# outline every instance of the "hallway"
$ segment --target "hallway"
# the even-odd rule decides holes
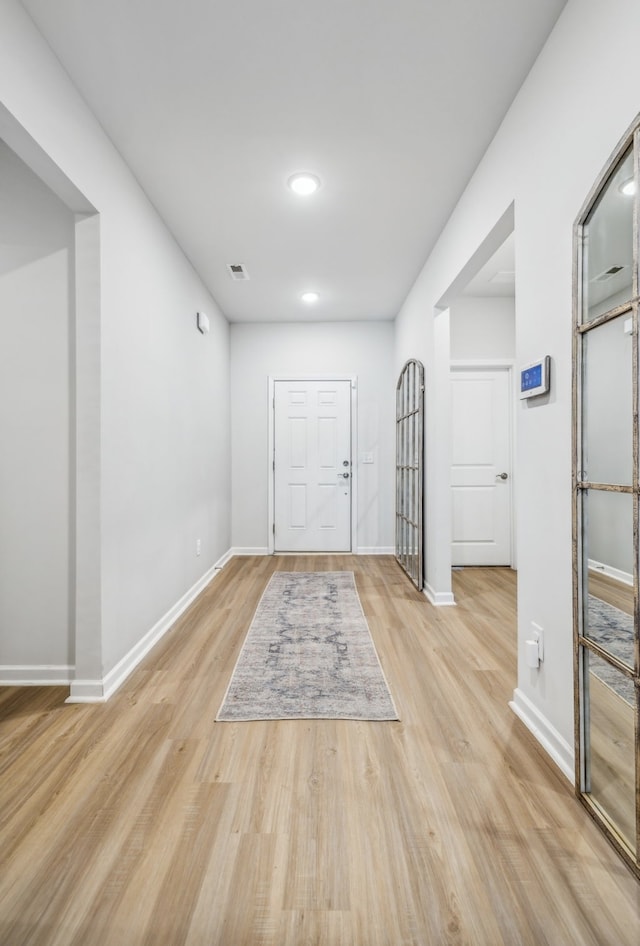
[[[467,944],[474,946],[636,946],[640,927],[640,887],[592,823],[567,782],[508,706],[516,682],[515,573],[506,568],[466,569],[453,573],[457,607],[435,609],[412,586],[389,556],[234,557],[110,701],[101,705],[65,705],[66,689],[0,689],[0,942],[5,946],[412,946]],[[353,570],[361,600],[401,721],[386,723],[310,720],[231,724],[213,722],[251,618],[269,576],[275,570]]]

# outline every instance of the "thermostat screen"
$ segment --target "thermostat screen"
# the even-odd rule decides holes
[[[548,392],[550,384],[550,356],[547,356],[522,367],[520,371],[520,399],[535,397]]]
[[[539,388],[542,384],[542,365],[539,363],[526,369],[521,372],[521,392],[529,391],[535,388]]]

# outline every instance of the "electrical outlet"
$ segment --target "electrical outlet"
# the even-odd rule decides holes
[[[196,541],[196,555],[200,557],[201,551],[201,540],[198,538]]]

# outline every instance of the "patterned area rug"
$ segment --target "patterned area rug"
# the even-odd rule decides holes
[[[633,667],[634,660],[633,618],[621,610],[590,594],[588,604],[588,636],[612,654]],[[624,678],[621,672],[610,666],[603,660],[593,659],[590,666],[596,676],[632,705],[634,698],[634,686],[631,680]]]
[[[380,720],[397,720],[398,716],[381,667],[357,593],[353,572],[276,572],[272,576],[259,604],[239,657],[217,720],[228,721],[299,718],[318,718]]]

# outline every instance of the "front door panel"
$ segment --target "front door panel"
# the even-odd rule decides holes
[[[351,551],[351,385],[349,381],[275,381],[274,386],[274,469],[275,551]]]

